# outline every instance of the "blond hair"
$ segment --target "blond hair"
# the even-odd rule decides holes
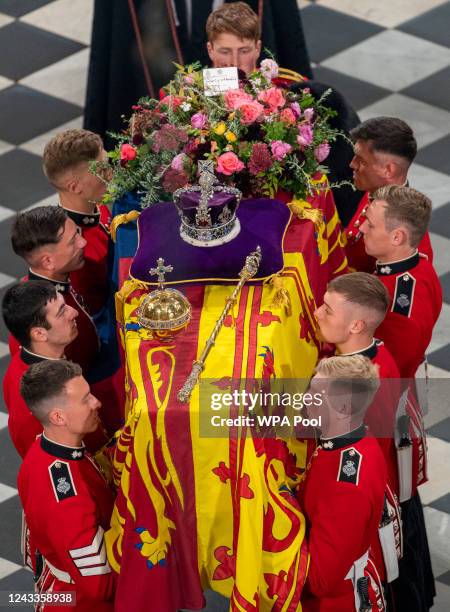
[[[384,210],[385,227],[389,232],[403,225],[407,230],[411,247],[417,247],[428,229],[431,215],[432,203],[428,197],[413,188],[393,185],[389,185],[380,188],[372,194],[372,200],[379,200],[385,202],[386,206]]]
[[[347,394],[351,401],[351,410],[352,414],[357,414],[366,410],[371,403],[379,387],[379,370],[378,366],[372,363],[370,359],[361,355],[351,355],[349,356],[336,356],[320,360],[315,369],[315,374],[320,374],[323,378],[327,378],[330,382],[329,391],[331,396],[338,395]]]
[[[59,133],[55,136],[46,144],[43,155],[43,169],[46,176],[53,185],[57,186],[58,181],[63,173],[83,162],[87,162],[94,161],[103,149],[103,143],[100,136],[90,131],[81,129],[71,129]]]
[[[261,28],[259,18],[249,5],[244,2],[232,2],[234,3],[224,4],[209,15],[206,25],[206,30],[208,41],[212,44],[219,34],[227,33],[233,34],[242,39],[249,39],[257,41],[261,38]]]

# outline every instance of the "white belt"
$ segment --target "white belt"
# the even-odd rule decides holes
[[[71,577],[69,573],[59,569],[52,565],[48,560],[44,558],[45,563],[48,567],[52,575],[59,580],[63,582],[69,583],[73,583],[74,582]]]

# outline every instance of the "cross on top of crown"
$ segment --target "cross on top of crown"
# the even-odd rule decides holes
[[[160,285],[160,289],[162,288],[165,281],[165,274],[173,271],[173,266],[171,265],[164,266],[165,260],[162,258],[158,258],[156,267],[149,270],[150,275],[153,276],[157,275],[158,279],[157,279]]]

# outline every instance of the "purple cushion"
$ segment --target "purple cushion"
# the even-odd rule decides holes
[[[155,283],[157,277],[149,275],[149,269],[156,266],[157,258],[162,257],[167,265],[172,265],[174,270],[165,277],[169,283],[195,280],[206,282],[216,280],[237,280],[246,258],[259,244],[262,252],[262,259],[257,278],[264,278],[280,271],[283,267],[282,239],[290,217],[290,212],[286,205],[276,200],[266,199],[249,199],[242,201],[237,213],[241,226],[241,231],[235,239],[223,245],[208,248],[193,246],[183,241],[179,235],[180,219],[173,203],[160,202],[147,209],[143,210],[138,220],[139,240],[138,247],[130,271],[132,277],[146,282]]]

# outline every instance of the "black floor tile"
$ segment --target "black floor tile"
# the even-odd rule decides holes
[[[427,430],[427,434],[434,437],[439,438],[448,442],[450,442],[450,417],[449,417],[437,423],[428,429]]]
[[[427,356],[428,362],[435,366],[445,370],[450,370],[450,343],[435,351]]]
[[[20,85],[14,85],[0,91],[0,140],[17,145],[24,143],[31,139],[75,118],[82,114],[82,109],[78,106],[39,92],[33,89]]]
[[[450,272],[447,272],[447,273],[441,276],[440,275],[440,280],[443,292],[443,301],[450,304]]]
[[[446,67],[423,80],[417,82],[401,91],[401,93],[431,105],[435,105],[448,111],[450,108],[450,67]]]
[[[21,569],[8,576],[0,581],[0,591],[9,593],[16,592],[34,592],[34,587],[33,576],[31,572],[25,569]],[[13,608],[21,611],[19,612],[33,612],[34,608],[33,606],[20,606],[20,608]],[[68,611],[73,610],[73,608],[67,608]]]
[[[40,157],[19,149],[15,149],[1,156],[0,157],[0,183],[2,192],[1,195],[2,199],[1,204],[18,212],[26,208],[50,195],[54,190],[48,182],[42,171],[42,165]],[[11,217],[1,224],[14,221],[14,217]],[[8,259],[0,259],[0,269],[4,261],[5,263]],[[7,250],[3,252],[6,256],[9,251]],[[4,246],[0,245],[0,253]]]
[[[450,514],[450,493],[447,493],[447,494],[435,500],[429,504],[428,505],[436,509],[446,513]]]
[[[14,17],[19,17],[30,12],[35,10],[53,1],[54,0],[0,0],[0,11]]]
[[[415,162],[446,174],[450,175],[450,134],[444,137],[419,150]],[[450,221],[450,215],[446,218]],[[450,80],[448,85],[450,89]]]
[[[450,3],[447,2],[423,14],[400,25],[396,29],[419,37],[446,47],[450,47]]]
[[[0,316],[0,341],[1,341],[6,343],[8,339],[8,331],[4,323],[3,319],[4,318]],[[11,284],[5,286],[1,288],[0,293],[0,306],[3,301],[4,294],[6,293],[7,289],[13,285],[15,283],[11,283]]]
[[[10,237],[11,233],[11,228],[16,216],[7,219],[0,223],[0,271],[16,278],[22,278],[27,272],[27,266],[24,260],[15,254],[12,249]],[[7,288],[6,286],[0,289],[0,296],[2,297]],[[1,162],[0,164],[0,181],[4,180],[1,174]]]
[[[322,66],[318,66],[314,71],[314,76],[316,80],[331,86],[341,93],[356,110],[362,109],[391,94],[391,92],[383,88],[359,80]]]
[[[84,48],[84,45],[77,42],[40,29],[25,23],[15,21],[1,28],[0,45],[0,74],[12,80],[18,80],[58,61]],[[16,52],[10,51],[16,48]]]
[[[21,459],[10,439],[8,429],[7,427],[0,430],[0,443],[1,441],[0,454],[1,464],[0,471],[0,482],[11,487],[17,488],[17,475],[21,463]],[[4,512],[3,504],[0,504],[0,516],[2,516],[2,523],[6,524],[3,522]]]
[[[439,576],[436,577],[436,580],[450,586],[450,571],[448,571],[443,574]]]
[[[19,496],[17,495],[0,504],[0,515],[2,518],[2,524],[8,527],[2,531],[1,557],[18,564],[22,564],[21,541],[22,510]]]
[[[308,5],[302,11],[302,19],[305,36],[310,57],[313,62],[319,63],[332,56],[382,31],[381,27],[372,23],[317,5]]]
[[[446,237],[450,239],[450,202],[446,204],[434,210],[433,210],[430,223],[430,231]],[[434,166],[431,166],[422,161],[419,161],[418,159],[421,152],[419,151],[417,158],[418,163],[434,168]],[[448,157],[450,158],[450,151],[449,149]],[[447,164],[450,168],[450,162],[447,162]],[[448,139],[450,145],[450,136]],[[444,301],[450,301],[449,299]]]

